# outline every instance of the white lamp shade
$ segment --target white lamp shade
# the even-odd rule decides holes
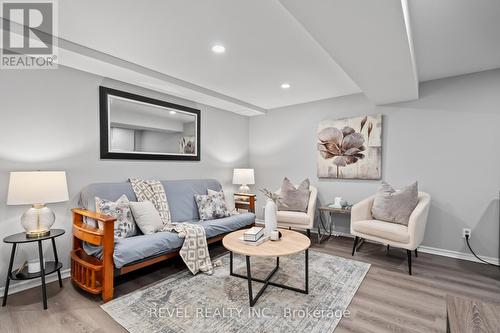
[[[35,172],[11,172],[10,177],[7,202],[8,205],[43,204],[67,201],[69,200],[66,175],[65,171],[39,171]]]
[[[245,185],[249,185],[255,184],[254,173],[254,169],[234,169],[233,176],[233,184]]]

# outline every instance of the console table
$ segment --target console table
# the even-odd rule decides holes
[[[60,271],[63,265],[59,261],[55,242],[55,238],[62,235],[66,232],[61,229],[51,229],[49,235],[33,238],[28,238],[24,232],[15,234],[7,237],[3,239],[4,242],[12,244],[11,256],[7,273],[7,277],[2,305],[3,308],[6,305],[9,287],[11,280],[26,280],[38,278],[41,278],[42,286],[43,308],[47,310],[47,301],[45,277],[47,275],[57,272],[58,275],[59,285],[62,289],[62,280]],[[18,244],[37,242],[39,255],[40,265],[41,271],[34,273],[28,273],[28,267],[24,267],[18,274],[13,269],[13,263],[14,261],[16,248]],[[51,239],[54,256],[54,261],[48,261],[44,264],[42,246],[42,241]]]
[[[320,218],[318,226],[318,242],[320,243],[325,240],[329,239],[332,235],[332,231],[334,231],[334,222],[333,215],[336,214],[350,215],[351,211],[350,207],[348,208],[334,208],[327,206],[321,206],[317,209],[319,209],[319,213]],[[328,218],[326,222],[328,225],[328,231],[323,217],[323,213],[328,214]],[[321,226],[325,232],[329,232],[330,233],[321,235]]]

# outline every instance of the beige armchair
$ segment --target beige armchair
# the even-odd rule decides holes
[[[307,212],[283,211],[277,211],[277,222],[279,227],[284,227],[294,229],[306,230],[308,237],[310,237],[310,230],[313,226],[315,217],[316,206],[317,196],[318,192],[316,187],[310,186],[310,195],[308,205]],[[278,189],[277,193],[281,192]]]
[[[430,195],[423,192],[419,192],[417,205],[410,216],[408,226],[376,220],[371,216],[371,210],[374,199],[374,195],[354,205],[351,211],[351,234],[355,236],[352,254],[353,256],[360,239],[366,239],[386,244],[388,249],[391,246],[402,248],[407,250],[409,273],[411,276],[412,272],[411,261],[412,251],[415,251],[415,256],[418,256],[417,248],[423,240],[431,199]]]

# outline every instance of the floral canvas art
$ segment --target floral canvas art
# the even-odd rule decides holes
[[[320,122],[317,134],[317,169],[318,177],[323,178],[356,179],[381,179],[382,138],[382,115],[374,115],[372,116],[365,116],[336,120],[327,120]]]

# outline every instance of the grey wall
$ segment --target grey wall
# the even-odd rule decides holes
[[[201,129],[202,141],[201,162],[138,161],[99,160],[99,127],[98,88],[100,84],[110,87],[190,106],[197,107],[186,101],[116,82],[105,80],[99,77],[67,68],[54,70],[1,71],[0,80],[0,240],[10,234],[23,231],[18,219],[28,206],[6,206],[9,171],[38,170],[66,170],[71,201],[67,203],[49,205],[58,215],[54,227],[66,229],[67,233],[57,240],[60,255],[64,268],[68,268],[71,243],[70,233],[71,229],[70,209],[76,205],[76,197],[81,188],[90,183],[124,181],[130,177],[170,179],[195,178],[215,178],[232,191],[232,168],[248,166],[248,118],[206,106],[198,106],[201,110]],[[3,286],[11,247],[1,241],[0,246],[0,286]],[[23,245],[16,257],[16,265],[27,259],[37,258],[36,247]],[[44,250],[48,258],[52,257],[51,249],[45,243]]]
[[[500,70],[434,81],[421,84],[419,101],[376,107],[360,94],[272,110],[267,115],[252,118],[250,122],[250,165],[255,168],[256,182],[255,188],[279,188],[282,178],[287,176],[297,183],[307,177],[319,188],[319,198],[323,203],[330,202],[334,196],[341,196],[354,203],[374,193],[379,185],[379,181],[319,180],[316,175],[316,140],[315,135],[319,121],[368,114],[383,113],[383,178],[396,186],[402,186],[418,179],[420,189],[432,194],[432,205],[423,245],[460,252],[468,252],[461,237],[462,227],[472,227],[472,241],[479,254],[499,258],[499,243],[498,192],[500,188],[500,156],[498,146],[500,142]],[[348,231],[348,221],[339,218],[339,230]],[[261,208],[264,199],[260,196],[259,200]]]
[[[137,151],[147,152],[172,153],[179,154],[179,142],[181,137],[181,133],[169,133],[157,131],[145,130],[137,131],[137,137],[141,138],[137,141],[141,143],[136,147]]]

